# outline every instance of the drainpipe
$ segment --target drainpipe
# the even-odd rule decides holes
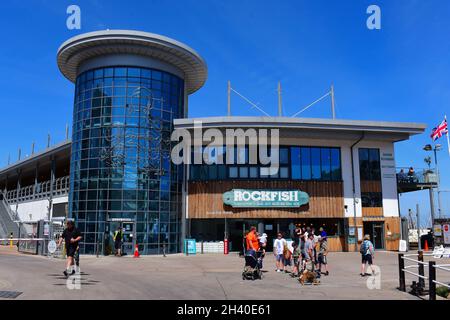
[[[355,181],[354,162],[353,149],[359,142],[363,140],[365,136],[365,132],[362,132],[361,136],[356,142],[352,144],[350,148],[351,152],[351,163],[352,181],[353,201],[354,218],[355,238],[357,238],[356,216],[356,192]],[[355,252],[358,251],[357,248],[357,241],[355,241]]]

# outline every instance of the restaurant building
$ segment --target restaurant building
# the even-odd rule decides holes
[[[295,226],[324,228],[328,234],[329,248],[333,251],[352,251],[365,234],[370,234],[376,249],[398,250],[398,242],[401,238],[400,219],[394,145],[424,131],[426,125],[411,123],[272,117],[216,117],[218,118],[175,119],[175,128],[194,131],[195,125],[201,123],[203,131],[213,127],[224,132],[228,129],[279,129],[279,171],[272,175],[266,173],[262,164],[250,164],[248,156],[248,146],[238,147],[235,153],[244,155],[239,163],[214,165],[189,165],[186,201],[186,216],[188,220],[188,235],[193,238],[206,241],[220,240],[226,236],[231,240],[234,251],[242,248],[242,236],[250,226],[256,226],[260,233],[266,232],[270,239],[274,239],[277,232],[283,232],[286,238],[292,238]],[[215,155],[226,152],[226,148],[211,147],[203,153]],[[280,193],[273,198],[268,194],[260,194],[265,191],[285,192],[285,200],[280,205]],[[299,196],[292,198],[292,192],[300,192]],[[250,192],[259,191],[256,195]]]
[[[65,42],[58,50],[57,61],[62,74],[74,84],[73,128],[72,137],[63,142],[11,163],[0,169],[0,236],[12,232],[17,236],[17,225],[42,221],[50,223],[57,218],[75,220],[84,237],[81,246],[82,254],[111,253],[113,232],[119,225],[125,228],[124,252],[131,253],[137,243],[142,254],[176,253],[182,251],[184,239],[193,238],[199,241],[221,241],[226,237],[232,242],[232,250],[240,250],[243,233],[253,225],[273,239],[279,230],[287,237],[292,237],[295,226],[324,227],[329,236],[330,249],[334,251],[353,251],[363,234],[370,234],[377,249],[397,250],[401,234],[394,145],[424,131],[426,125],[412,123],[273,117],[232,117],[188,118],[188,96],[201,88],[207,79],[207,64],[193,49],[173,39],[144,32],[121,30],[108,30],[80,35]],[[170,136],[178,129],[193,132],[200,122],[204,131],[213,128],[226,134],[226,129],[275,129],[279,131],[279,170],[269,172],[259,157],[256,162],[248,161],[249,146],[237,146],[234,153],[240,158],[236,163],[173,164],[171,151],[176,143]],[[205,144],[201,151],[214,157],[229,153],[223,146],[210,147]],[[22,236],[30,235],[31,230],[24,230]]]

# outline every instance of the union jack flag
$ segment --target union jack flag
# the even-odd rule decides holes
[[[435,141],[440,138],[445,134],[448,134],[448,129],[447,122],[446,117],[443,122],[438,126],[432,129],[431,138]]]

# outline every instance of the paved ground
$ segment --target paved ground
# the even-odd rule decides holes
[[[412,295],[400,292],[396,288],[398,284],[397,253],[378,252],[375,263],[381,267],[381,289],[368,290],[366,283],[367,279],[359,277],[360,257],[358,253],[330,253],[328,258],[330,265],[330,276],[322,277],[320,286],[302,286],[287,274],[279,274],[274,271],[274,260],[272,255],[266,256],[264,269],[266,270],[263,280],[243,281],[241,277],[243,259],[234,254],[225,255],[207,254],[186,257],[180,254],[167,256],[149,256],[136,259],[129,257],[109,257],[81,256],[81,289],[69,290],[61,273],[65,263],[59,259],[18,254],[8,248],[0,247],[0,290],[24,292],[16,299],[236,299],[416,299]]]

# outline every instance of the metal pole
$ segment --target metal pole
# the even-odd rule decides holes
[[[231,83],[232,82],[228,81],[227,86],[227,115],[230,116],[231,116]]]
[[[335,119],[336,117],[335,111],[335,107],[334,90],[334,85],[331,85],[331,102],[332,114],[332,118]]]
[[[436,279],[436,271],[435,266],[436,262],[434,261],[429,261],[429,300],[436,300],[436,283],[434,282]]]
[[[431,219],[432,227],[433,229],[435,217],[435,210],[434,195],[434,191],[432,185],[429,190],[430,203]]]
[[[419,276],[418,283],[419,288],[419,292],[420,294],[423,290],[425,286],[425,282],[424,278],[420,277]],[[424,276],[424,266],[422,263],[418,263],[418,272],[420,276]],[[421,249],[418,253],[418,260],[419,262],[423,262],[423,252]]]
[[[436,169],[437,177],[437,185],[438,203],[438,216],[440,220],[442,217],[442,212],[440,188],[440,175],[439,171],[437,155],[437,150],[435,145],[434,149],[434,153]]]
[[[66,140],[70,139],[69,138],[69,126],[70,125],[66,124]]]
[[[419,204],[416,204],[416,208],[417,224],[417,228],[418,244],[418,250],[422,250],[421,246],[420,231],[420,225],[419,208]]]
[[[33,140],[31,153],[33,156],[35,148],[35,143]]]
[[[282,83],[278,82],[278,90],[277,88],[278,94],[278,116],[281,117],[282,117],[282,97],[281,84]]]
[[[404,254],[402,253],[401,252],[398,256],[399,274],[399,290],[405,292],[406,290],[405,279],[404,264],[404,260],[403,258]]]
[[[226,216],[224,219],[224,239],[228,239],[228,222]]]
[[[50,146],[50,144],[51,138],[50,133],[48,133],[47,148],[51,147]]]

